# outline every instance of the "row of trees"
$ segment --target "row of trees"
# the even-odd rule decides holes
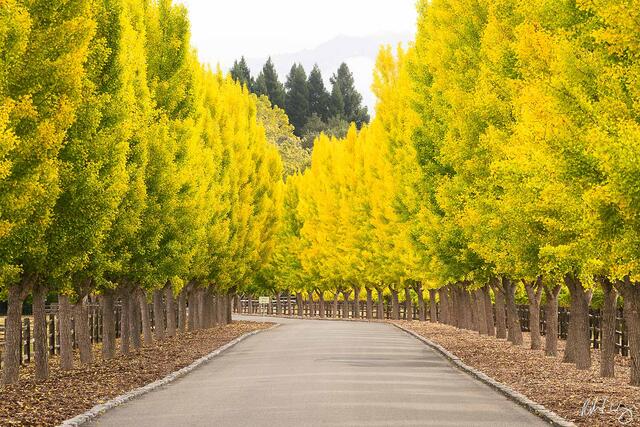
[[[316,142],[310,170],[287,180],[284,197],[284,224],[265,280],[277,289],[356,294],[378,288],[389,289],[395,301],[402,290],[438,289],[444,322],[495,334],[493,315],[489,317],[490,301],[498,307],[497,333],[517,344],[523,343],[514,302],[518,289],[527,294],[532,314],[532,349],[543,347],[537,325],[541,304],[546,304],[550,331],[557,325],[558,294],[569,293],[571,319],[564,361],[586,370],[591,366],[588,309],[595,294],[603,308],[602,376],[614,375],[615,309],[622,303],[630,336],[631,384],[640,385],[640,285],[638,153],[640,149],[640,55],[635,4],[622,6],[607,0],[551,1],[421,0],[416,40],[407,51],[383,48],[376,65],[374,89],[378,98],[375,120],[359,132],[353,126],[344,140],[322,136]],[[549,333],[545,346],[548,355],[556,355],[555,334]]]
[[[342,63],[330,80],[332,87],[330,94],[325,86],[320,68],[316,64],[307,77],[303,64],[293,64],[284,84],[280,82],[273,61],[269,58],[256,79],[254,79],[244,57],[239,60],[235,62],[230,71],[232,77],[258,95],[267,96],[272,104],[285,110],[294,128],[295,134],[305,140],[307,148],[312,148],[313,140],[322,132],[341,137],[345,134],[349,123],[354,122],[359,128],[370,121],[367,107],[362,105],[362,97],[355,87],[353,75],[346,64]]]
[[[258,99],[232,80],[200,64],[192,50],[186,9],[167,0],[107,0],[96,3],[82,0],[6,0],[0,7],[0,288],[8,303],[2,382],[11,384],[18,379],[22,303],[29,294],[33,299],[36,376],[40,379],[48,377],[45,316],[45,298],[57,293],[60,306],[62,368],[69,369],[73,363],[70,340],[71,319],[73,315],[83,363],[90,363],[92,355],[85,328],[87,297],[99,294],[104,317],[104,358],[114,356],[114,302],[119,299],[122,305],[122,352],[140,344],[140,322],[144,322],[145,342],[151,339],[147,306],[152,295],[157,338],[164,336],[163,311],[167,311],[166,333],[175,334],[177,318],[185,329],[187,299],[193,325],[209,326],[213,292],[227,306],[226,294],[250,284],[270,255],[280,215],[283,168],[277,149],[267,142],[264,126],[257,120]]]

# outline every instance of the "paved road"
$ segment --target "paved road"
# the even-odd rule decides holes
[[[250,338],[180,380],[108,412],[92,424],[99,426],[217,426],[424,426],[542,426],[547,424],[486,386],[453,367],[444,359],[419,341],[390,325],[378,323],[280,319],[281,327]]]

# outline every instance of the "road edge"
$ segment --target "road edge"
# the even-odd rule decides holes
[[[62,422],[58,427],[78,427],[102,415],[106,412],[134,399],[157,389],[178,379],[193,371],[246,339],[257,334],[275,329],[282,324],[275,324],[269,328],[252,331],[238,337],[208,354],[195,361],[189,365],[179,370],[169,374],[161,379],[130,391],[122,395],[116,397],[102,404],[96,405],[88,411]]]
[[[414,337],[442,355],[450,362],[458,368],[474,377],[502,394],[519,405],[548,422],[552,425],[562,427],[577,427],[574,423],[565,419],[542,405],[533,401],[527,397],[504,384],[499,382],[480,371],[466,364],[457,356],[438,344],[412,331],[392,322],[388,322],[402,331]]]

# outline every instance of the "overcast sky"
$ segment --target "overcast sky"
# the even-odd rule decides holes
[[[406,33],[414,31],[416,17],[415,0],[203,0],[175,0],[188,6],[192,27],[192,41],[199,53],[201,60],[214,66],[218,63],[225,69],[231,65],[234,59],[242,55],[252,58],[257,58],[309,49],[340,35],[355,36],[365,36],[384,33]]]

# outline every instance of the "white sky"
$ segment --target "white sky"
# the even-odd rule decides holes
[[[192,42],[197,49],[201,60],[215,66],[218,62],[225,70],[241,55],[251,58],[294,52],[305,49],[310,49],[339,35],[362,36],[383,33],[414,32],[416,16],[415,0],[174,0],[186,5],[189,10],[192,28]]]

